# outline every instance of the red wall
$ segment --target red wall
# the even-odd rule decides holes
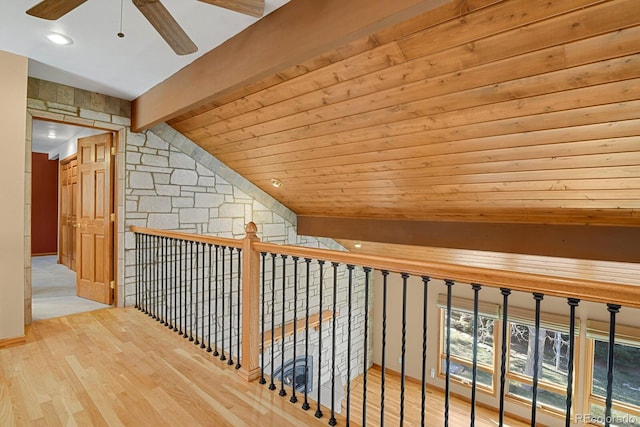
[[[32,254],[57,254],[58,224],[58,160],[48,160],[48,155],[40,153],[32,153],[32,175],[31,242]]]

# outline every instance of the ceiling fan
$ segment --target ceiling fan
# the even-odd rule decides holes
[[[164,6],[159,0],[133,0],[133,3],[174,51],[179,55],[187,55],[197,51],[197,47]],[[27,10],[27,14],[40,18],[50,20],[56,20],[83,4],[88,0],[44,0]],[[255,17],[261,17],[264,12],[264,0],[200,0],[200,1]]]

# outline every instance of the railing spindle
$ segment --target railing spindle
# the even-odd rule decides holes
[[[384,427],[385,401],[385,388],[386,366],[386,347],[387,325],[387,301],[388,291],[387,293],[389,271],[384,270],[381,271],[383,278],[383,307],[382,330],[382,344],[381,367],[381,383],[380,416],[380,427]]]
[[[219,249],[220,249],[219,245],[215,245],[215,278],[214,282],[215,286],[215,290],[214,323],[214,350],[212,354],[213,357],[218,357],[220,354],[218,350],[218,322],[219,316],[218,312],[219,302]]]
[[[169,292],[169,281],[168,258],[168,238],[164,238],[164,255],[163,259],[164,273],[164,310],[165,308],[164,317],[164,326],[169,326],[169,302],[168,298]]]
[[[569,356],[567,368],[567,383],[565,417],[565,427],[570,427],[571,423],[572,395],[573,391],[574,356],[575,348],[575,338],[576,308],[581,300],[573,298],[568,298],[567,302],[570,307],[569,345]]]
[[[350,425],[350,414],[351,392],[351,358],[352,336],[352,297],[353,279],[354,265],[347,264],[348,274],[348,288],[347,303],[348,307],[347,322],[347,384],[346,407],[346,423],[347,427]]]
[[[309,319],[310,299],[309,295],[310,285],[310,265],[312,260],[309,258],[305,258],[306,269],[305,302],[305,363],[304,361],[305,371],[304,401],[301,407],[305,411],[311,408],[308,401],[308,381],[307,381],[309,369],[308,362],[309,352],[308,354],[309,334]]]
[[[506,378],[507,348],[507,342],[509,329],[508,314],[508,298],[511,293],[511,290],[507,288],[500,288],[501,293],[503,296],[502,327],[501,346],[501,367],[500,371],[499,418],[499,426],[502,427],[504,424],[504,405]]]
[[[135,303],[134,307],[139,310],[139,290],[141,285],[140,264],[140,258],[139,260],[140,252],[140,237],[139,233],[134,233],[135,241],[135,246],[134,250],[135,256],[135,275],[136,279],[135,290]]]
[[[183,253],[184,241],[180,240],[179,245],[179,267],[178,265],[179,273],[179,283],[180,287],[179,294],[179,305],[178,309],[179,313],[179,329],[178,333],[183,337],[183,299],[184,301],[184,311],[186,314],[186,294],[184,290],[183,281],[183,277],[186,281],[186,272],[184,277],[183,274]],[[186,330],[186,321],[185,323],[185,332]],[[182,297],[184,293],[184,298]]]
[[[333,298],[332,313],[332,350],[331,385],[331,415],[328,423],[332,426],[336,426],[335,409],[335,382],[336,348],[336,322],[337,314],[336,316],[337,308],[337,280],[339,263],[332,262],[333,272],[333,293],[332,300]]]
[[[316,418],[321,418],[323,414],[321,410],[321,389],[322,385],[321,376],[322,362],[322,327],[323,297],[324,279],[323,277],[325,260],[318,260],[319,267],[319,312],[320,320],[318,326],[319,345],[318,346],[318,364],[317,397],[318,395],[317,408],[315,414],[314,414]]]
[[[284,380],[285,382],[284,373],[285,351],[285,332],[286,292],[286,262],[287,256],[285,255],[281,255],[282,263],[282,302],[281,325],[281,367],[280,371],[281,381],[281,387],[279,392],[279,396],[284,396],[287,394],[284,388]],[[275,334],[275,327],[274,332]]]
[[[229,366],[233,365],[232,342],[233,328],[233,256],[234,248],[229,246],[229,338],[228,345],[229,343],[229,348],[228,352],[229,356],[227,363]]]
[[[293,311],[293,370],[292,393],[290,400],[291,403],[296,403],[297,401],[296,393],[297,363],[297,316],[298,294],[298,265],[299,257],[295,256],[292,257],[294,269],[293,277],[294,279],[293,288],[294,288]],[[305,377],[306,380],[306,374]]]
[[[426,389],[427,373],[426,375],[427,367],[427,333],[428,297],[428,284],[431,279],[427,276],[422,276],[423,288],[423,317],[422,340],[422,366],[421,389],[421,426],[425,426],[426,404]]]
[[[405,392],[406,362],[406,333],[407,311],[407,282],[410,275],[406,273],[402,273],[401,275],[403,283],[402,284],[402,324],[401,347],[401,377],[400,400],[400,419],[399,423],[401,427],[404,425]]]
[[[605,407],[605,427],[609,427],[610,425],[612,408],[613,382],[615,355],[615,339],[616,319],[616,315],[619,311],[621,307],[620,305],[608,303],[607,308],[610,314],[609,331],[608,356],[607,363],[607,383]]]
[[[473,312],[473,350],[472,379],[472,388],[471,393],[472,393],[470,413],[470,427],[475,426],[476,393],[477,391],[477,370],[478,348],[478,327],[479,317],[478,313],[479,309],[479,293],[481,286],[477,284],[472,284],[472,288],[474,293]]]
[[[363,401],[362,426],[366,426],[367,410],[367,383],[368,361],[368,339],[369,317],[369,299],[370,277],[372,269],[368,267],[364,267],[363,270],[365,273],[365,293],[364,316],[364,340],[363,347],[364,345],[363,358]]]
[[[208,245],[208,323],[208,330],[207,334],[208,340],[207,349],[206,351],[210,353],[212,352],[211,341],[211,324],[214,319],[212,319],[212,310],[211,305],[212,301],[211,297],[212,281],[213,268],[212,261],[212,246],[213,246],[210,242]]]
[[[276,272],[276,254],[271,252],[271,258],[272,262],[271,269],[272,267],[271,288],[271,364],[271,378],[269,386],[269,390],[275,390],[276,386],[274,382],[274,374],[275,352],[275,312]]]
[[[265,360],[264,356],[265,352],[265,309],[266,267],[266,252],[261,252],[262,263],[261,282],[261,358],[260,377],[259,384],[266,384],[266,380],[264,376],[264,372]]]
[[[237,296],[236,300],[237,304],[237,334],[236,345],[237,349],[235,370],[241,369],[240,357],[241,337],[240,329],[241,317],[241,312],[240,308],[241,300],[242,264],[242,249],[238,248],[237,251],[238,271],[237,276]]]
[[[189,307],[188,305],[189,313],[189,341],[192,342],[194,341],[193,332],[193,325],[194,327],[193,318],[194,311],[193,296],[193,258],[194,260],[193,251],[194,242],[190,240],[189,264],[188,262],[189,268]]]
[[[221,281],[222,285],[221,294],[221,341],[220,360],[225,361],[226,359],[224,343],[225,339],[225,282],[226,278],[225,271],[225,256],[226,246],[221,246],[221,262],[222,270]]]
[[[200,268],[201,272],[201,314],[202,318],[201,323],[201,341],[200,348],[206,348],[205,339],[205,291],[206,269],[205,257],[206,255],[206,246],[203,242],[201,246],[202,247]]]
[[[447,287],[447,296],[446,319],[446,332],[445,355],[445,389],[444,426],[448,427],[449,423],[450,388],[450,367],[451,363],[450,359],[451,341],[450,334],[451,330],[452,289],[454,282],[450,280],[445,280],[445,284]]]
[[[193,304],[195,311],[195,326],[192,322],[192,326],[195,330],[194,345],[199,345],[198,332],[198,297],[199,293],[198,291],[199,279],[198,275],[199,267],[199,249],[200,245],[199,242],[195,242],[196,253],[195,254],[195,269],[193,263],[193,258],[191,263],[192,275],[194,271],[196,272],[196,277],[194,281],[192,276],[192,283],[195,283],[195,304]]]
[[[534,345],[534,363],[533,381],[532,398],[531,421],[531,426],[535,427],[536,423],[537,403],[537,397],[539,373],[539,369],[540,353],[539,349],[541,312],[541,302],[545,296],[541,293],[534,293],[535,307],[535,322]]]

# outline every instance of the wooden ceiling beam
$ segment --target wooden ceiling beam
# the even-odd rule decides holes
[[[567,258],[638,263],[640,259],[640,250],[638,246],[640,239],[640,227],[572,225],[555,224],[501,223],[485,223],[399,220],[306,216],[298,216],[297,231],[299,235],[408,245],[489,251],[494,252],[549,256]]]
[[[132,131],[138,132],[165,121],[212,101],[219,97],[305,61],[311,58],[387,28],[455,0],[410,0],[378,1],[373,8],[369,0],[327,0],[321,1],[293,0],[217,48],[212,50],[136,99],[132,103]]]

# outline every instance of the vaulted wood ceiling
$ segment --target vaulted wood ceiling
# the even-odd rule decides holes
[[[440,224],[523,224],[523,239],[541,237],[539,229],[525,226],[546,224],[563,239],[564,227],[583,226],[604,249],[621,246],[625,255],[617,260],[639,262],[640,214],[640,10],[637,0],[596,1],[592,0],[459,0],[445,3],[381,28],[292,65],[220,93],[172,115],[169,124],[294,211],[315,229],[330,227],[334,218],[423,221],[433,229]],[[372,231],[361,226],[362,240],[371,240]],[[328,228],[326,236],[359,239],[354,234],[333,236]],[[295,7],[295,0],[274,15]],[[278,189],[272,185],[273,178],[283,182]]]

